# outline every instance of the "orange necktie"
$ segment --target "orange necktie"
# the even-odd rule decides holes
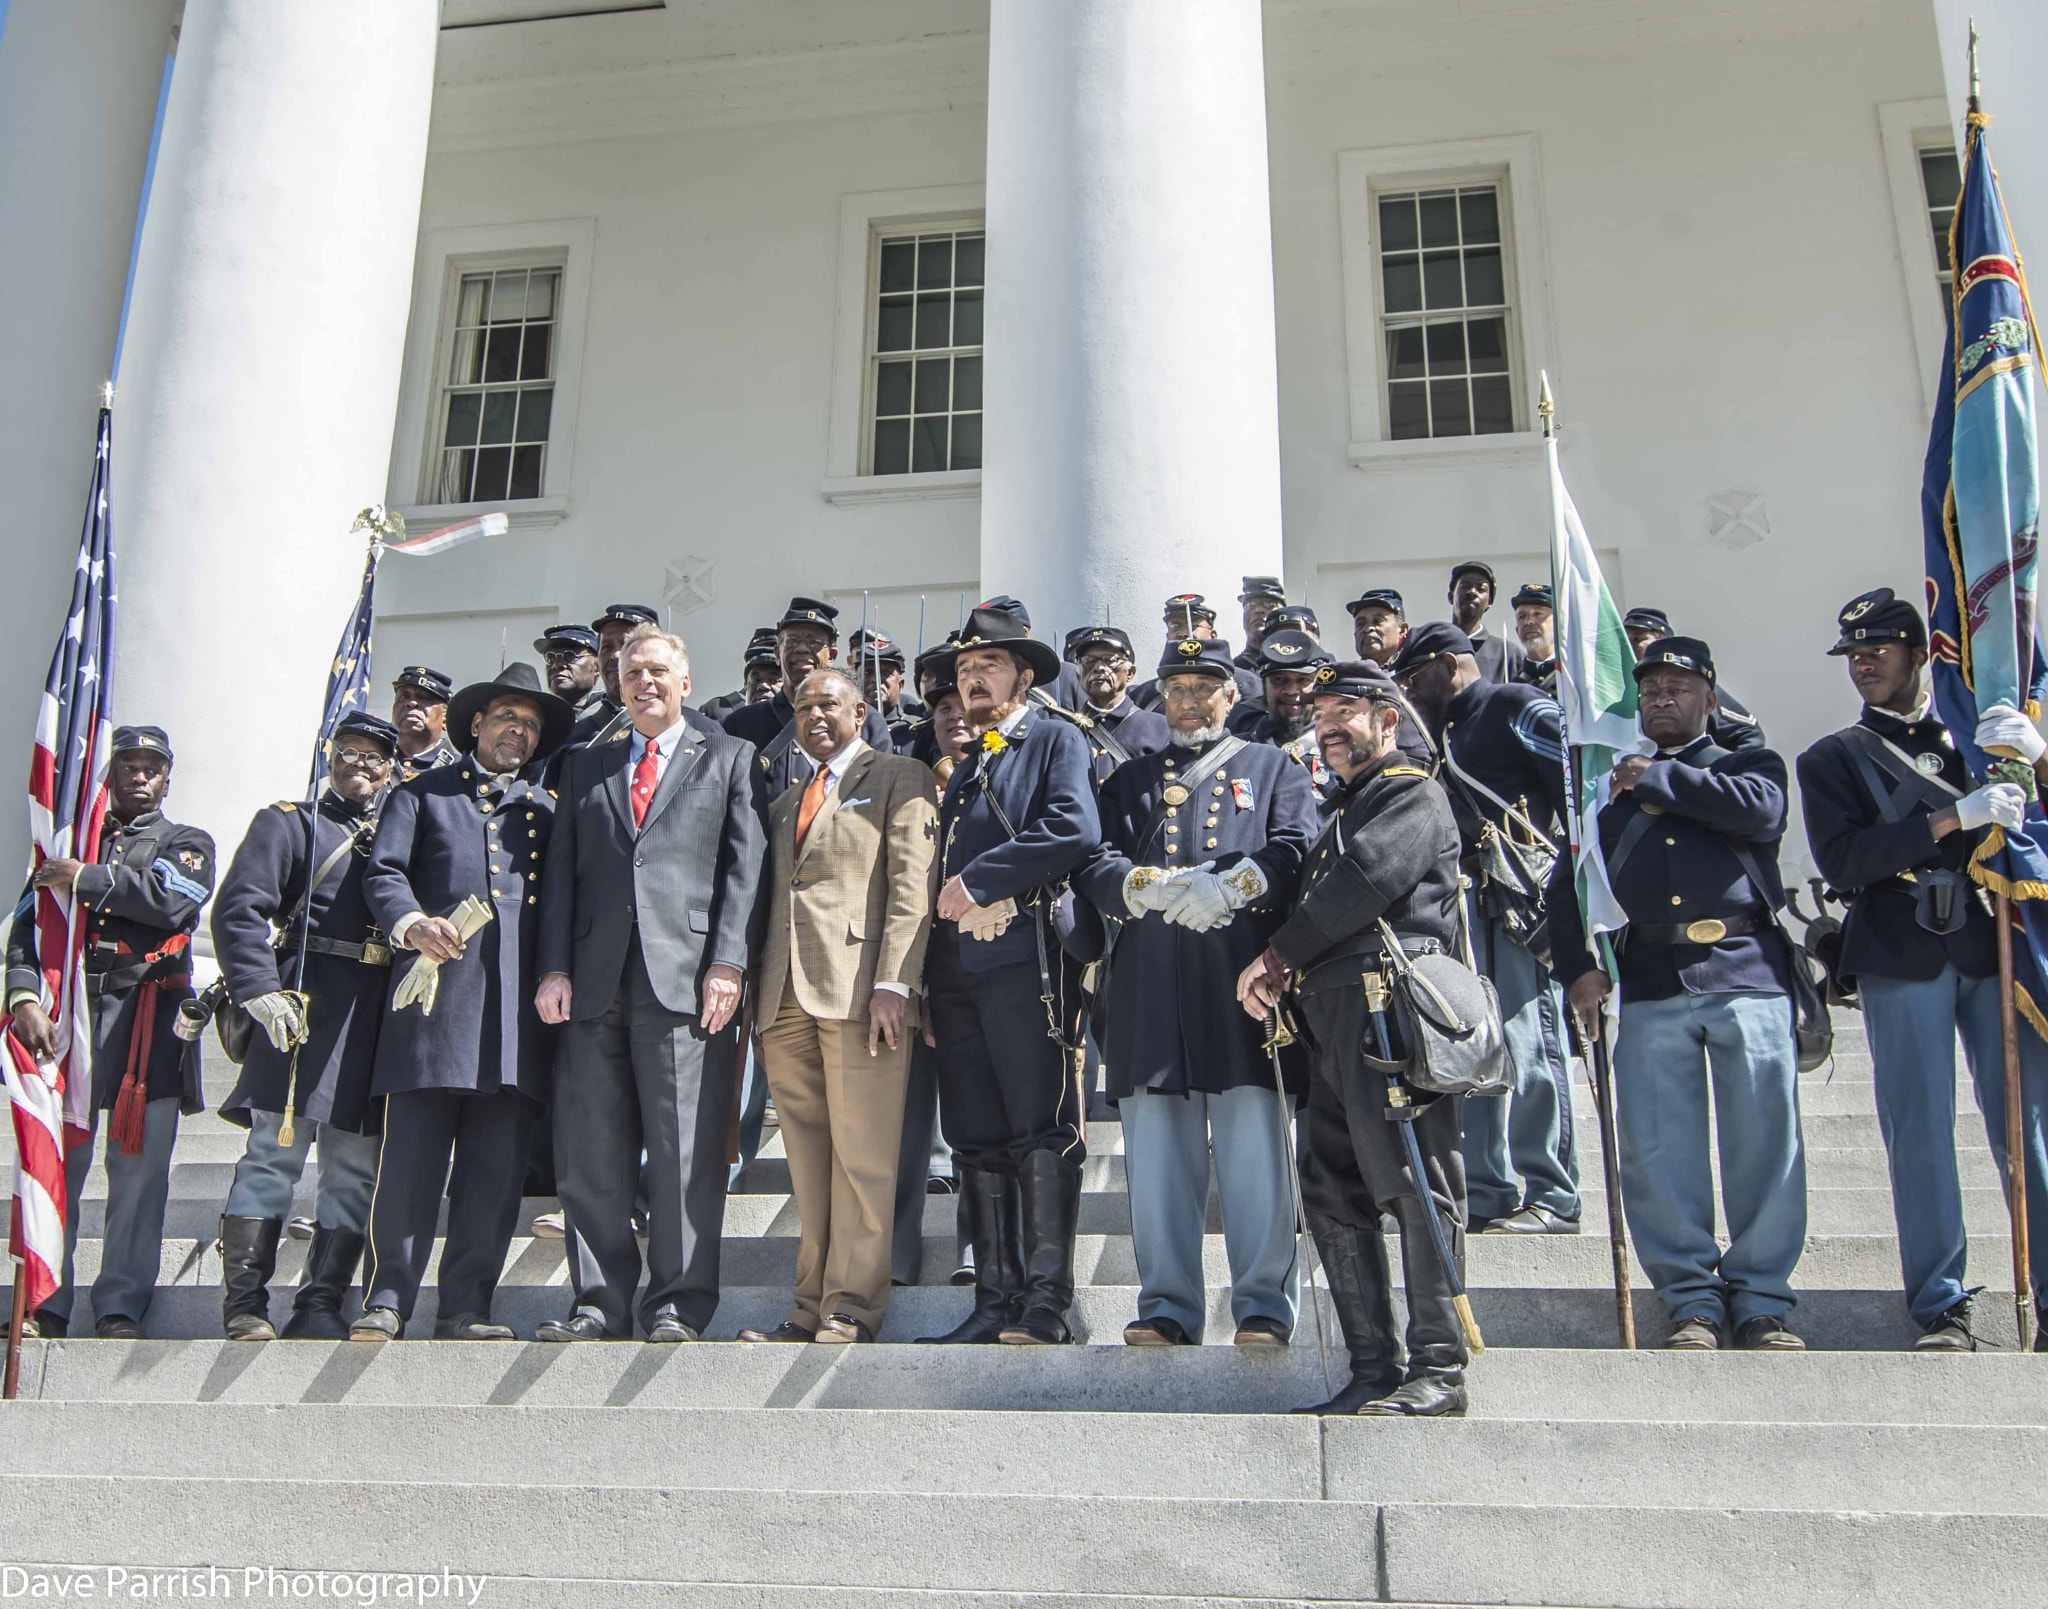
[[[815,771],[800,800],[796,823],[795,843],[797,851],[801,852],[809,830],[824,801],[830,782],[829,767],[820,765]]]

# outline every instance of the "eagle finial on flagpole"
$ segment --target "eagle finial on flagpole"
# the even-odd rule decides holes
[[[1554,438],[1556,434],[1556,409],[1546,370],[1540,372],[1540,398],[1538,409],[1541,432],[1545,438]]]

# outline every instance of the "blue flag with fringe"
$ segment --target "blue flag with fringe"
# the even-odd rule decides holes
[[[2004,757],[1982,751],[1973,740],[1982,712],[2000,703],[2038,718],[2047,666],[2036,616],[2036,551],[2040,513],[2035,394],[2038,342],[2023,273],[1984,136],[1988,118],[1971,111],[1962,185],[1951,228],[1952,298],[1950,326],[1924,474],[1922,500],[1934,700],[1973,776],[1981,780]],[[2016,981],[2021,1012],[2037,1033],[2048,1034],[2048,824],[2036,799],[2017,834],[1990,827],[1968,870],[1980,885],[2013,899]]]

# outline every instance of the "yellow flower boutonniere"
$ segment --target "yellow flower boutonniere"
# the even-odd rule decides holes
[[[981,740],[981,746],[985,753],[992,755],[1000,753],[1009,746],[1008,741],[999,730],[992,728],[984,734]]]

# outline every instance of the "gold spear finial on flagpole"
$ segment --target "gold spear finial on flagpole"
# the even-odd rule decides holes
[[[1556,409],[1546,370],[1540,372],[1540,399],[1538,409],[1541,432],[1545,438],[1554,438],[1556,434]]]

